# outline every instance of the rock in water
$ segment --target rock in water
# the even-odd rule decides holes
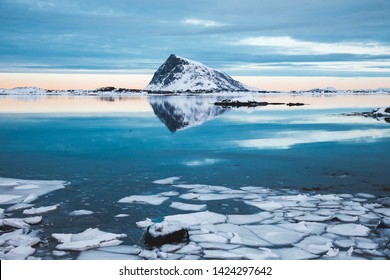
[[[147,91],[151,91],[156,92],[161,91],[182,92],[189,91],[187,92],[221,91],[247,91],[250,89],[241,83],[233,79],[228,75],[224,73],[208,67],[200,63],[181,57],[171,54],[167,60],[163,63],[155,73],[151,81],[145,89]]]
[[[154,224],[148,227],[145,233],[144,238],[145,244],[148,246],[160,246],[164,244],[170,244],[182,242],[187,242],[189,236],[188,229],[179,225],[173,224],[166,222]]]

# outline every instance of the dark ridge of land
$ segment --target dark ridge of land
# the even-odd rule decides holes
[[[247,101],[239,101],[235,100],[225,99],[225,100],[214,102],[214,105],[219,106],[232,108],[233,107],[256,107],[260,106],[279,105],[285,105],[290,107],[293,106],[303,106],[307,104],[301,103],[295,103],[269,102]]]

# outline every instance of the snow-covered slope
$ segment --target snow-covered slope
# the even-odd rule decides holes
[[[145,90],[152,91],[172,91],[176,92],[191,91],[248,91],[250,88],[235,80],[225,73],[210,68],[200,63],[172,54],[160,67],[155,73],[151,81]]]
[[[166,96],[150,96],[148,99],[151,106],[156,115],[168,128],[172,132],[182,129],[194,126],[199,125],[224,113],[226,109],[219,106],[214,106],[213,103],[218,99],[212,98],[208,98],[196,96],[190,97]]]

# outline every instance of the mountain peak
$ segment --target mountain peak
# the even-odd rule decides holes
[[[171,54],[165,62],[157,69],[149,85],[144,89],[150,91],[173,91],[177,92],[192,91],[248,91],[248,87],[230,77],[229,75],[214,69],[210,68],[203,64],[186,58]]]

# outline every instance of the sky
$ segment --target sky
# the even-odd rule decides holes
[[[201,62],[212,68],[219,69],[238,79],[258,88],[273,89],[290,88],[295,89],[311,87],[317,81],[319,85],[347,88],[363,88],[390,87],[390,0],[240,0],[199,0],[195,1],[173,0],[146,0],[142,1],[118,0],[0,0],[0,87],[27,86],[39,86],[49,88],[94,88],[105,85],[139,88],[145,87],[155,71],[172,53]]]

